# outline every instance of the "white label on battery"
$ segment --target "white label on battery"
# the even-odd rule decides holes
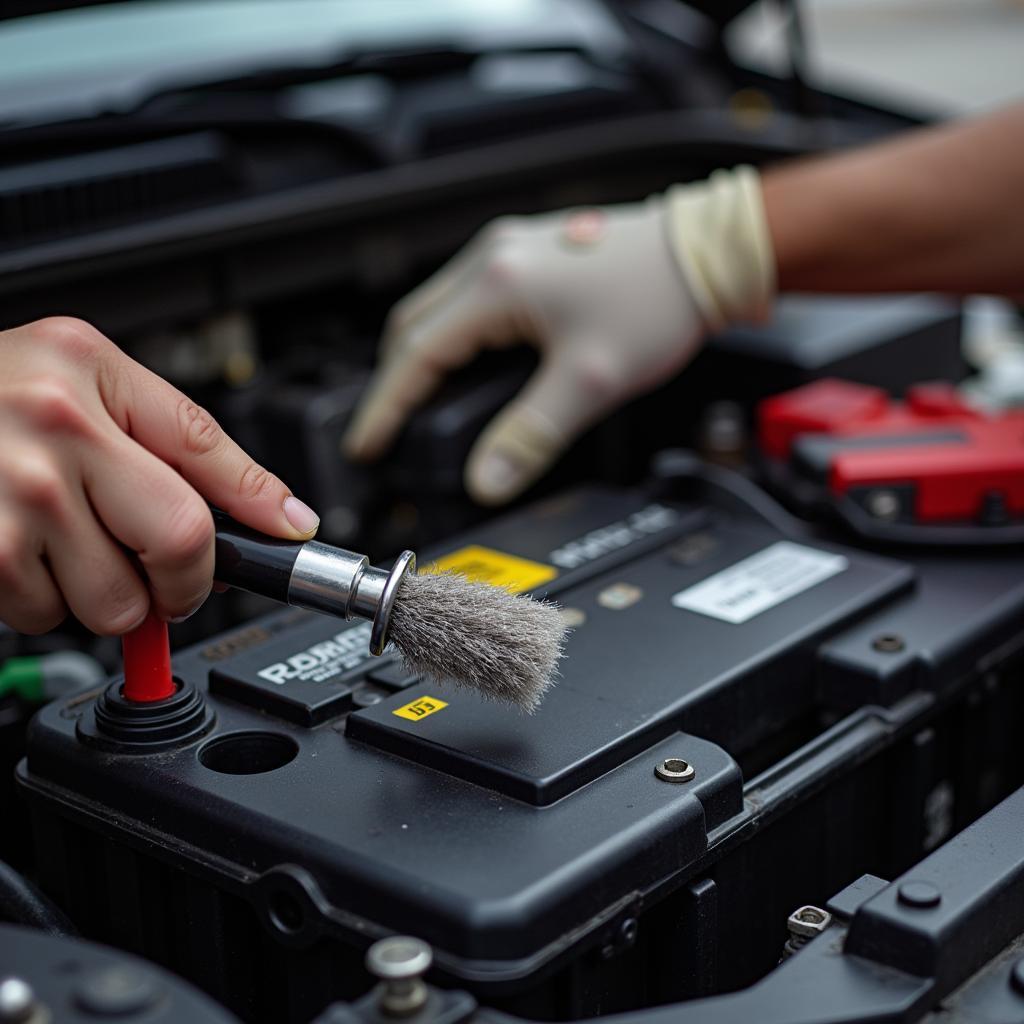
[[[845,557],[786,541],[780,541],[687,589],[672,596],[672,605],[735,624],[742,623],[846,569],[849,563]]]

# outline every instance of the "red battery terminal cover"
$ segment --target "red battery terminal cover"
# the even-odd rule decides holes
[[[855,490],[891,487],[910,488],[913,494],[913,520],[922,523],[976,521],[988,496],[997,494],[1007,516],[1024,516],[1024,410],[987,414],[966,404],[953,386],[943,383],[920,384],[909,390],[904,401],[892,400],[883,389],[827,378],[764,401],[759,408],[759,441],[765,457],[792,466],[799,461],[800,447],[813,440],[827,455],[827,488],[833,498],[840,498]]]
[[[166,699],[174,694],[177,688],[172,676],[169,640],[167,623],[159,619],[152,608],[143,623],[133,631],[122,636],[122,645],[124,668],[124,681],[122,692],[125,699],[140,703],[150,703]]]

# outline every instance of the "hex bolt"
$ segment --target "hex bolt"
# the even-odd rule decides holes
[[[870,492],[866,497],[865,504],[870,514],[876,518],[886,521],[893,521],[899,516],[901,509],[901,503],[898,494],[892,490],[881,489]]]
[[[432,949],[428,944],[414,937],[394,936],[380,940],[372,945],[366,953],[366,968],[381,981],[377,988],[377,1005],[381,1013],[388,1016],[401,1017],[411,1016],[420,1010],[426,1003],[429,991],[422,978],[432,964]]]
[[[695,768],[685,760],[678,758],[668,758],[658,763],[655,767],[655,775],[661,780],[672,783],[685,783],[691,781],[695,776]]]
[[[906,645],[904,638],[897,634],[888,633],[878,635],[873,639],[872,644],[873,649],[882,653],[897,653],[903,651]]]
[[[0,1023],[5,1024],[20,1024],[32,1017],[37,1007],[35,995],[31,987],[22,979],[15,977],[10,977],[0,982]]]
[[[791,914],[787,920],[787,927],[789,934],[789,938],[785,944],[783,952],[783,959],[789,957],[810,940],[823,932],[831,925],[832,915],[823,909],[810,905],[806,905],[799,908]]]

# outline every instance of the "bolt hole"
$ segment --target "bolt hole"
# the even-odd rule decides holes
[[[808,909],[800,912],[797,916],[797,919],[805,923],[816,924],[822,923],[824,917],[817,911]]]
[[[285,735],[267,732],[245,732],[230,734],[213,740],[205,745],[199,753],[199,760],[204,767],[219,773],[235,775],[245,775],[266,773],[282,767],[292,761],[298,753],[298,746],[293,739]]]
[[[664,767],[667,772],[680,773],[686,772],[689,767],[688,761],[676,758],[669,758],[664,761]]]
[[[294,934],[302,929],[304,920],[303,908],[297,899],[289,893],[284,891],[276,891],[270,897],[268,903],[268,913],[271,921],[278,930],[286,934]]]

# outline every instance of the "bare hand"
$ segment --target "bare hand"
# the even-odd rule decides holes
[[[95,633],[118,635],[141,623],[152,603],[162,619],[183,618],[198,608],[210,592],[214,562],[214,531],[208,500],[255,529],[285,538],[308,539],[317,529],[317,518],[280,480],[249,458],[201,407],[127,356],[90,324],[57,316],[0,333],[0,620],[22,633],[42,633],[58,625],[69,610]]]

